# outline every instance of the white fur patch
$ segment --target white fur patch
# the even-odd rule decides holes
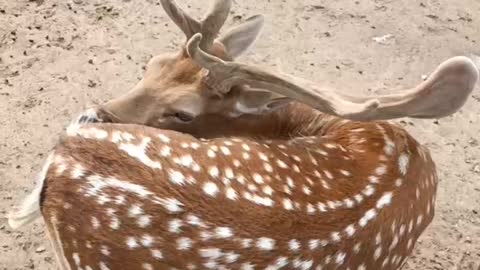
[[[407,172],[409,162],[409,158],[407,154],[401,154],[398,160],[399,169],[401,173],[401,174],[405,176]]]
[[[146,151],[148,146],[151,141],[151,138],[143,138],[141,143],[139,145],[135,145],[130,143],[123,143],[119,145],[119,149],[126,152],[128,155],[137,159],[147,166],[154,169],[160,169],[162,168],[161,164],[157,161],[153,161],[151,158],[146,155]]]

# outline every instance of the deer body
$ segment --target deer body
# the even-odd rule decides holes
[[[440,118],[453,114],[461,108],[473,90],[479,78],[478,66],[468,57],[454,57],[442,63],[426,80],[414,88],[393,94],[374,97],[351,96],[326,89],[306,80],[233,61],[252,44],[263,25],[262,16],[254,16],[220,36],[219,31],[229,13],[232,0],[215,0],[212,8],[203,21],[194,20],[172,0],[160,0],[165,11],[186,35],[187,41],[180,53],[156,56],[148,64],[143,78],[129,93],[83,113],[67,131],[48,159],[33,191],[20,208],[9,216],[9,223],[14,229],[27,224],[39,216],[43,217],[61,269],[97,270],[164,269],[343,269],[347,270],[399,269],[412,250],[418,238],[433,218],[437,178],[434,164],[427,151],[403,129],[384,122],[373,122],[403,117]]]
[[[323,126],[322,133],[289,139],[257,140],[240,137],[199,140],[189,135],[131,125],[100,124],[82,126],[65,136],[53,152],[42,192],[41,211],[54,242],[59,243],[59,256],[66,269],[353,269],[398,269],[413,248],[416,240],[432,220],[436,187],[435,167],[428,153],[402,129],[385,123],[360,123],[332,118]]]

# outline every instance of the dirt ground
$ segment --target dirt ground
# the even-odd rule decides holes
[[[0,269],[55,269],[55,263],[41,221],[19,231],[11,231],[3,216],[33,188],[33,180],[48,152],[72,117],[89,105],[101,102],[126,91],[141,77],[144,65],[153,54],[175,50],[183,43],[183,37],[166,16],[157,0],[136,1],[122,0],[13,1],[0,0],[0,216]],[[369,94],[392,92],[413,86],[445,59],[455,55],[474,53],[480,56],[480,1],[476,0],[345,0],[341,1],[319,0],[236,0],[228,25],[235,24],[258,12],[266,15],[266,27],[255,48],[241,60],[279,68],[284,71],[316,81],[321,85],[338,89],[345,92]],[[429,146],[436,161],[441,180],[437,204],[436,219],[423,236],[405,270],[428,269],[480,269],[480,136],[480,89],[477,88],[461,112],[439,121],[402,119],[401,123],[421,142]],[[180,1],[197,15],[204,11],[205,1]]]

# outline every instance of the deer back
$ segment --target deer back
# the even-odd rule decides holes
[[[83,269],[214,269],[371,269],[397,269],[411,252],[416,240],[432,220],[436,183],[435,167],[427,151],[402,129],[381,122],[363,123],[348,121],[337,121],[324,127],[324,136],[294,138],[289,140],[256,141],[245,138],[228,138],[200,140],[188,135],[138,126],[107,124],[84,126],[66,136],[55,149],[47,172],[41,206],[49,230],[61,247],[64,264]]]

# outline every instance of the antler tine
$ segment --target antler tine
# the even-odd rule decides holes
[[[183,31],[187,38],[187,40],[191,38],[195,33],[201,32],[201,24],[181,9],[175,0],[161,0],[161,4],[168,15],[181,30]]]
[[[188,41],[195,33],[202,33],[204,37],[201,42],[200,47],[208,52],[220,30],[227,18],[232,5],[232,0],[215,0],[205,18],[201,21],[196,20],[187,13],[179,6],[175,0],[161,0],[162,5],[167,14],[184,33]]]
[[[215,0],[212,5],[210,10],[207,14],[205,18],[201,23],[201,33],[203,34],[203,38],[200,44],[200,48],[202,48],[208,51],[212,45],[220,30],[224,24],[229,14],[232,4],[232,0]]]
[[[195,34],[187,44],[187,51],[191,58],[195,60],[198,64],[210,72],[209,76],[216,78],[218,82],[215,86],[217,90],[224,93],[229,91],[234,85],[249,85],[250,87],[266,89],[281,95],[292,98],[328,114],[336,115],[347,119],[358,120],[368,119],[371,114],[379,105],[378,99],[368,99],[359,101],[354,98],[350,100],[331,91],[325,90],[321,90],[313,86],[313,83],[299,78],[283,74],[268,72],[260,68],[233,62],[227,62],[207,53],[200,48],[202,38],[202,34]]]

